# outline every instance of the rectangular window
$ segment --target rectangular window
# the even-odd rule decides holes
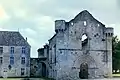
[[[0,54],[4,53],[3,52],[3,47],[0,47]]]
[[[0,64],[4,63],[3,62],[3,57],[0,57]]]
[[[24,75],[25,73],[25,69],[23,68],[21,68],[21,75]]]
[[[13,65],[14,63],[14,57],[10,57],[10,64]]]
[[[25,54],[25,47],[22,47],[22,54]]]
[[[25,57],[22,57],[21,62],[21,64],[25,64]]]
[[[11,47],[11,51],[10,49],[12,55],[13,53],[14,55],[14,47]]]
[[[55,59],[55,66],[56,64],[56,45],[54,45],[54,49]]]

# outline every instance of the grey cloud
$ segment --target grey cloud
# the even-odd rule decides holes
[[[0,26],[3,26],[8,29],[15,29],[17,30],[19,28],[22,33],[24,37],[28,37],[28,41],[30,37],[31,38],[32,38],[34,42],[31,46],[32,46],[32,54],[30,55],[35,56],[37,55],[36,49],[37,51],[37,48],[41,47],[44,43],[48,42],[48,38],[49,39],[53,36],[54,32],[54,22],[56,19],[64,19],[67,21],[68,21],[73,18],[81,11],[85,9],[86,9],[91,12],[93,16],[102,22],[109,25],[110,24],[116,23],[119,24],[120,18],[120,5],[120,1],[118,0],[116,1],[118,2],[117,4],[115,0],[80,0],[32,0],[34,1],[26,0],[21,0],[20,6],[12,8],[6,7],[5,8],[6,11],[11,17],[9,21],[2,25]],[[27,13],[27,17],[25,18],[20,17],[18,18],[14,13],[14,8],[19,10],[19,8],[25,10]],[[44,16],[48,16],[52,19],[51,20],[50,24],[43,23],[41,20],[40,22],[35,20],[37,17],[41,18]],[[28,27],[29,28],[36,32],[37,35],[33,35],[25,31]],[[40,24],[42,23],[46,25],[44,25]],[[23,31],[21,31],[22,28]],[[53,23],[51,23],[52,21]]]
[[[36,25],[31,21],[27,21],[22,19],[17,18],[13,18],[9,20],[9,21],[2,25],[5,26],[7,28],[11,28],[15,29],[19,28],[23,28],[27,27],[32,28]]]
[[[118,9],[117,11],[117,6],[116,6],[117,4],[115,0],[110,0],[112,1],[107,0],[103,1],[105,0],[82,0],[83,1],[79,0],[75,0],[77,1],[71,0],[72,1],[68,0],[54,0],[48,1],[48,0],[46,1],[39,5],[40,4],[31,4],[33,9],[33,11],[31,12],[35,13],[33,12],[40,14],[47,15],[45,16],[50,16],[54,18],[54,20],[57,19],[64,19],[69,20],[75,16],[76,14],[85,9],[86,9],[91,12],[96,14],[105,16],[110,17],[111,15],[112,19],[114,19],[116,22],[116,17],[115,19],[113,18],[117,16],[116,15],[118,16],[120,12],[119,11]],[[104,20],[110,23],[111,21],[109,22],[108,20]],[[98,12],[100,13],[97,13]],[[108,14],[110,15],[107,15]]]

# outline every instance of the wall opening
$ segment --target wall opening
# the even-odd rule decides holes
[[[72,21],[71,23],[72,27],[74,24]]]
[[[100,25],[101,24],[97,24],[98,28]]]
[[[86,45],[88,42],[88,36],[85,34],[83,34],[82,37],[82,47]]]
[[[87,24],[85,20],[84,22],[84,26],[88,25]]]
[[[88,64],[86,63],[82,63],[80,66],[79,78],[80,77],[82,79],[88,79]]]
[[[41,61],[42,67],[42,77],[46,77],[46,64],[42,62]]]

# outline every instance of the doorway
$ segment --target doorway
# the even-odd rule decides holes
[[[88,79],[88,64],[86,63],[82,63],[80,66],[79,78],[80,77],[82,79]]]
[[[41,65],[42,63],[42,77],[46,77],[46,64],[42,62]]]

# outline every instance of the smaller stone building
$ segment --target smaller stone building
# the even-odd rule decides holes
[[[47,45],[45,45],[44,48],[39,48],[38,51],[38,58],[31,58],[31,61],[30,59],[31,64],[29,65],[31,65],[30,70],[30,77],[48,77],[48,52],[49,46]]]

